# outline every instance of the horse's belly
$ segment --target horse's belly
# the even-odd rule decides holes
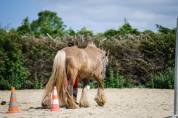
[[[83,72],[79,73],[80,79],[81,80],[85,79],[89,79],[90,77],[90,80],[93,76],[92,73],[88,73]]]

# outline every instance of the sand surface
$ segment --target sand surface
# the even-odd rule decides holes
[[[0,105],[0,118],[166,118],[172,115],[173,113],[173,90],[157,89],[145,89],[135,88],[133,89],[105,89],[105,91],[107,99],[107,103],[104,107],[100,107],[95,103],[94,98],[96,94],[96,89],[90,89],[88,93],[88,99],[90,103],[90,107],[86,108],[70,109],[61,108],[59,112],[52,112],[48,109],[41,109],[39,108],[40,106],[43,93],[43,90],[17,90],[16,93],[18,105],[20,109],[20,113],[11,114],[7,114],[8,106],[8,102],[7,105]],[[10,95],[10,91],[0,91],[0,103],[3,99],[4,100],[9,102]],[[81,88],[79,91],[79,98],[81,93],[81,92]]]

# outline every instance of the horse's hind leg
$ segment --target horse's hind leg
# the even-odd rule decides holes
[[[51,106],[51,95],[55,81],[53,78],[50,78],[45,88],[45,95],[44,96],[41,104],[43,108],[50,108]]]
[[[68,93],[67,98],[68,108],[74,109],[77,108],[77,104],[75,102],[73,95],[73,89],[74,83],[77,77],[77,71],[73,69],[74,70],[70,70],[68,74],[70,75],[69,78],[69,95]]]
[[[95,99],[96,103],[100,106],[104,106],[104,105],[106,102],[105,94],[104,93],[104,88],[103,81],[101,80],[97,80],[98,84],[98,88],[97,95]]]
[[[86,80],[83,81],[83,86],[82,93],[79,104],[80,107],[89,107],[89,103],[87,99],[87,87],[88,81]]]
[[[79,77],[77,77],[74,84],[73,89],[73,97],[76,103],[78,104],[77,101],[78,88],[78,83]]]

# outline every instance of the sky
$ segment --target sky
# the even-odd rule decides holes
[[[107,30],[113,28],[117,29],[124,24],[124,19],[126,19],[133,27],[139,29],[137,30],[142,31],[148,29],[155,31],[156,29],[155,24],[159,24],[167,27],[172,28],[176,27],[176,20],[178,16],[178,0],[0,0],[0,27],[8,28],[17,27],[21,24],[23,19],[27,16],[29,17],[30,21],[37,19],[37,15],[39,11],[46,10],[50,10],[55,12],[63,19],[64,23],[67,27],[73,29],[78,30],[83,27],[87,27],[87,28],[96,32],[102,32]]]

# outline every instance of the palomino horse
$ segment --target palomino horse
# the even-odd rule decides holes
[[[108,57],[106,56],[106,52],[96,47],[93,43],[89,43],[86,48],[82,49],[75,46],[63,48],[63,49],[58,51],[54,59],[53,68],[52,74],[46,86],[45,93],[44,97],[42,101],[42,106],[46,108],[50,108],[51,98],[51,93],[54,87],[55,86],[56,86],[59,98],[60,104],[60,106],[65,106],[68,108],[73,108],[71,109],[77,108],[76,99],[76,93],[73,92],[73,87],[76,82],[81,81],[83,82],[83,86],[82,93],[79,103],[80,108],[81,107],[88,107],[89,105],[87,98],[87,84],[90,79],[96,80],[98,85],[98,89],[96,98],[95,99],[98,105],[102,106],[104,105],[106,101],[104,93],[104,82],[106,67],[108,63]]]

